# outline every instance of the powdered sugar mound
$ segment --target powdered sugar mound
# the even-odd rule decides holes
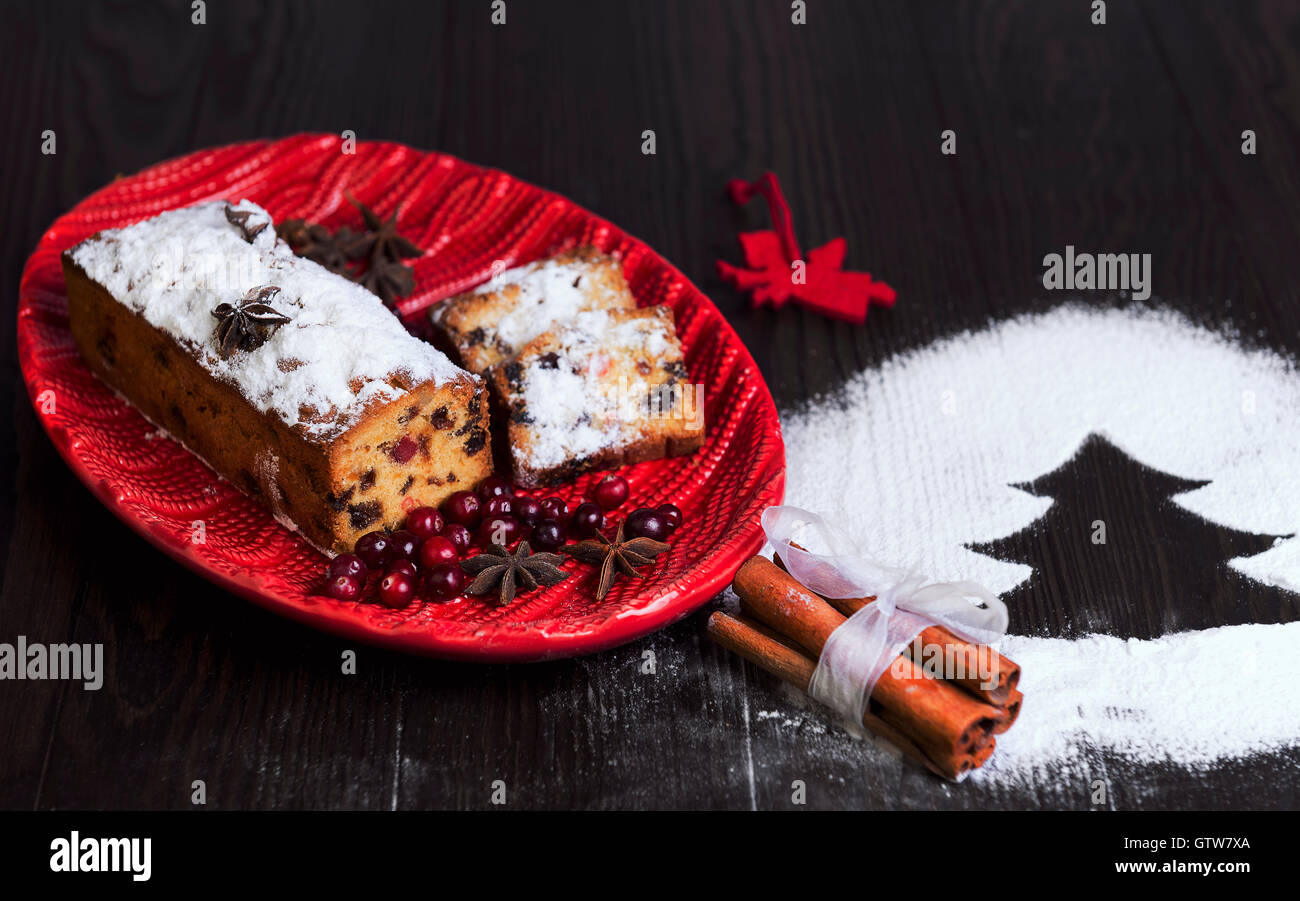
[[[398,375],[410,385],[450,380],[464,374],[442,354],[410,334],[376,296],[355,283],[293,253],[286,243],[277,240],[267,211],[245,199],[233,207],[236,212],[248,212],[247,230],[266,224],[250,243],[226,217],[226,202],[210,202],[167,212],[126,228],[106,231],[70,251],[74,262],[115,297],[191,351],[207,371],[238,388],[254,407],[321,440],[345,430],[373,403],[391,400],[406,392],[388,381]],[[221,303],[237,305],[249,289],[270,284],[282,289],[269,303],[291,319],[259,348],[223,359],[216,350],[214,309]]]
[[[788,463],[787,502],[823,513],[851,531],[878,559],[919,566],[936,579],[974,579],[1002,594],[1030,577],[1029,566],[995,560],[963,547],[1013,534],[1040,517],[1053,502],[1007,486],[1053,471],[1067,461],[1090,433],[1100,433],[1140,463],[1176,476],[1211,483],[1173,498],[1181,507],[1227,527],[1262,534],[1300,535],[1300,373],[1277,354],[1248,350],[1169,311],[1098,311],[1067,306],[936,343],[861,373],[837,393],[783,417]],[[1076,758],[1089,746],[1125,753],[1134,759],[1197,765],[1300,744],[1300,681],[1287,676],[1300,623],[1237,626],[1171,635],[1151,642],[1094,635],[1077,641],[1009,636],[1002,650],[1023,665],[1024,712],[979,778],[1031,770],[1038,762]],[[1264,553],[1230,562],[1243,575],[1300,591],[1300,538],[1289,538]],[[1249,668],[1251,692],[1232,689],[1243,682],[1228,670],[1234,663]]]

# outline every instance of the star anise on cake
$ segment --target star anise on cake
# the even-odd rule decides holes
[[[282,325],[289,322],[290,318],[276,311],[268,302],[281,292],[277,286],[259,286],[249,290],[237,305],[222,303],[211,312],[218,321],[216,335],[218,350],[223,358],[227,358],[237,350],[251,351],[259,347]]]
[[[253,215],[253,211],[245,210],[239,211],[227,202],[225,210],[225,216],[228,221],[239,229],[246,242],[250,243],[269,225],[269,220],[262,221],[254,227],[250,228],[248,222],[249,218]]]
[[[331,271],[343,275],[349,275],[350,256],[347,249],[357,236],[345,225],[332,234],[324,225],[306,222],[301,219],[284,220],[276,226],[277,235],[289,244],[297,255],[310,259]]]
[[[624,539],[624,524],[620,522],[613,542],[598,533],[595,537],[561,548],[564,553],[584,562],[600,566],[600,575],[596,596],[597,600],[604,600],[619,573],[629,577],[641,576],[637,568],[650,564],[655,557],[671,548],[668,544],[646,537],[639,537],[628,540]]]
[[[568,577],[558,566],[564,560],[560,555],[549,553],[530,553],[529,543],[525,540],[520,542],[513,553],[494,543],[488,545],[485,552],[461,563],[462,568],[471,574],[477,574],[466,590],[469,594],[484,594],[495,590],[497,594],[495,601],[497,606],[503,606],[513,601],[518,591],[531,591],[542,585],[553,585]]]

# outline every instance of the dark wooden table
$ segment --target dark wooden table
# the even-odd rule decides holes
[[[790,808],[792,780],[806,782],[809,807],[875,808],[1089,807],[1088,785],[1050,781],[1031,790],[944,784],[833,728],[818,735],[756,713],[797,709],[788,691],[703,638],[704,612],[634,644],[593,657],[531,666],[458,666],[359,648],[359,673],[340,675],[341,642],[279,619],[228,595],[156,552],[103,509],[58,459],[30,407],[16,367],[13,313],[21,267],[46,225],[108,179],[198,147],[302,131],[344,131],[448,151],[560,191],[647,240],[712,296],[754,353],[780,406],[788,407],[905,348],[1043,305],[1042,254],[1070,245],[1152,253],[1156,293],[1205,323],[1236,326],[1252,341],[1300,356],[1296,250],[1300,243],[1300,4],[1240,2],[1110,3],[1106,25],[1091,25],[1088,2],[925,3],[808,1],[807,25],[792,25],[789,2],[543,3],[507,0],[507,24],[492,26],[490,2],[273,5],[210,0],[205,25],[193,25],[188,1],[153,3],[7,3],[0,32],[2,275],[7,313],[0,320],[7,435],[2,454],[0,638],[105,643],[107,680],[98,693],[62,682],[0,682],[0,806],[7,808],[189,808],[193,780],[206,782],[208,808],[487,808],[492,780],[505,780],[510,806],[533,808]],[[855,328],[794,309],[755,312],[714,274],[715,258],[737,259],[736,231],[765,224],[759,203],[738,213],[723,196],[726,180],[773,169],[782,177],[802,239],[810,246],[846,235],[851,267],[868,268],[900,290],[899,307]],[[1289,752],[1196,773],[1102,758],[1114,807],[1294,807],[1300,804],[1297,756]],[[957,132],[958,154],[939,154],[942,130]],[[1240,153],[1242,130],[1257,133],[1258,155]],[[657,155],[640,153],[643,129],[656,130]],[[43,131],[55,131],[57,154],[41,154]],[[644,650],[656,653],[656,674],[641,673]]]

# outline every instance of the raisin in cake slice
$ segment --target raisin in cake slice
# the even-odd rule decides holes
[[[689,453],[699,448],[704,441],[703,392],[689,381],[670,309],[658,306],[634,310],[585,312],[528,343],[513,360],[493,368],[489,376],[506,412],[514,481],[525,487],[564,481],[582,472]]]
[[[512,359],[530,341],[581,312],[605,309],[634,309],[637,305],[628,287],[618,260],[589,247],[585,247],[506,271],[471,292],[448,299],[435,307],[430,319],[446,345],[458,354],[461,365],[473,373],[484,374],[490,367]]]
[[[345,551],[365,531],[398,525],[409,506],[437,504],[453,491],[473,485],[492,471],[484,383],[411,335],[373,293],[297,255],[276,236],[266,210],[245,201],[205,203],[164,213],[126,228],[100,232],[63,254],[71,330],[80,355],[100,378],[235,485],[263,501],[277,517],[327,552]]]

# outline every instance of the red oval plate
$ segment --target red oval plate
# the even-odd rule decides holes
[[[676,269],[638,240],[559,195],[447,155],[422,152],[394,143],[362,142],[346,154],[335,136],[305,135],[200,151],[116,181],[78,204],[46,231],[22,274],[17,332],[20,364],[35,408],[57,449],[80,479],[123,521],[169,555],[236,594],[311,626],[381,646],[448,658],[485,661],[529,661],[594,652],[640,637],[685,615],[722,591],[740,564],[763,544],[758,518],[764,506],[781,502],[784,486],[784,449],[772,397],[748,351],[714,305]],[[487,279],[496,267],[519,265],[558,249],[587,242],[621,257],[629,285],[641,305],[664,303],[673,308],[692,380],[705,386],[707,444],[691,457],[637,464],[621,471],[632,485],[627,509],[672,501],[684,510],[684,523],[644,579],[620,580],[602,603],[594,599],[594,568],[568,563],[575,575],[558,586],[528,594],[500,609],[470,598],[394,611],[372,603],[343,603],[321,595],[325,557],[175,442],[163,435],[92,375],[76,353],[68,327],[60,253],[93,233],[204,200],[249,198],[264,206],[277,221],[297,217],[332,225],[360,223],[345,189],[386,218],[400,206],[399,229],[427,250],[415,263],[417,291],[401,303],[402,316],[416,328],[429,305]],[[586,476],[554,492],[572,500],[581,498],[593,476]]]

